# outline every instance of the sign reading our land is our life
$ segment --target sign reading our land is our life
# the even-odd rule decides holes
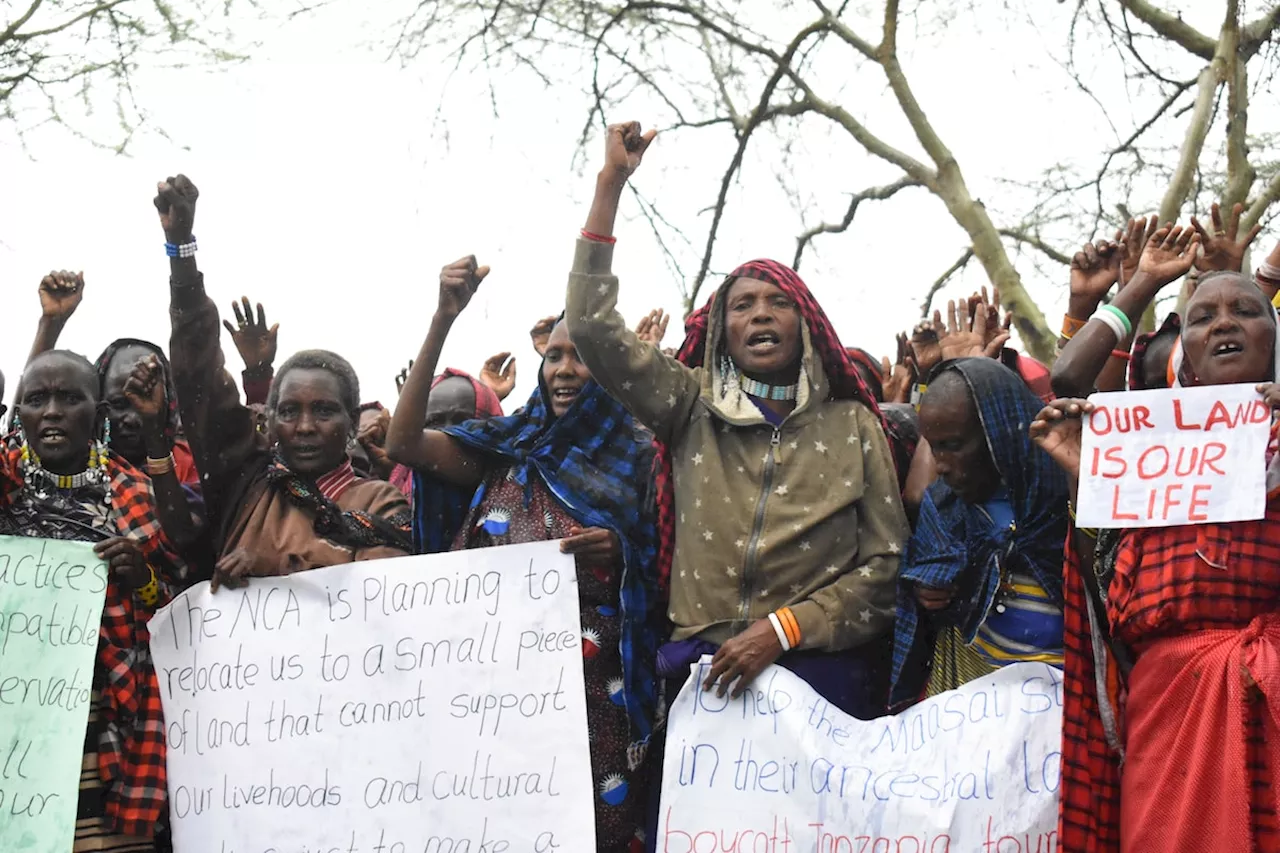
[[[27,853],[66,853],[72,849],[77,813],[79,788],[101,618],[108,578],[107,568],[87,543],[0,536],[0,848]]]
[[[1084,416],[1076,523],[1087,528],[1136,528],[1262,519],[1266,508],[1266,455],[1271,433],[1272,414],[1252,384],[1094,394],[1089,399],[1095,410]]]
[[[185,853],[586,853],[595,850],[593,797],[627,795],[626,791],[595,792],[591,774],[584,693],[582,637],[573,557],[560,554],[557,541],[342,565],[282,577],[250,579],[246,587],[210,593],[207,582],[180,594],[149,625],[167,728],[170,810],[175,849]]]

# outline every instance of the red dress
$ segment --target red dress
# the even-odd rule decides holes
[[[1209,850],[1279,851],[1274,772],[1280,765],[1280,543],[1280,505],[1273,503],[1265,520],[1128,531],[1121,541],[1106,608],[1112,635],[1132,651],[1136,662],[1117,705],[1125,766],[1107,746],[1098,710],[1093,643],[1089,640],[1078,564],[1069,558],[1067,568],[1068,610],[1060,837],[1064,853],[1159,850],[1180,853]],[[1246,688],[1245,669],[1258,689]]]

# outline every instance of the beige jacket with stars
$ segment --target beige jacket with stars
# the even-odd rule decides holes
[[[851,401],[827,401],[827,380],[804,328],[804,355],[796,408],[775,431],[738,387],[724,388],[713,357],[709,368],[690,369],[636,338],[616,309],[618,282],[611,272],[612,245],[580,240],[569,281],[566,314],[571,339],[596,380],[671,448],[675,488],[676,535],[669,614],[678,640],[696,636],[719,645],[779,607],[790,605],[802,629],[803,648],[836,651],[860,645],[891,630],[899,555],[910,533],[887,440],[876,418],[864,405]],[[723,333],[720,312],[711,312],[706,353],[716,353]]]

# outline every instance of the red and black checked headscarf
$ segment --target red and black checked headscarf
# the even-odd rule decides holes
[[[735,269],[705,305],[687,317],[685,322],[686,338],[675,358],[690,369],[702,366],[708,361],[706,350],[713,308],[718,300],[738,278],[747,278],[776,285],[795,302],[808,330],[814,354],[821,363],[829,386],[828,400],[857,400],[866,405],[885,427],[883,416],[875,398],[867,387],[853,360],[840,341],[830,321],[806,285],[794,270],[773,260],[762,259],[748,262]],[[670,450],[656,441],[655,486],[657,507],[659,584],[664,591],[668,588],[674,550],[675,529],[674,496]]]

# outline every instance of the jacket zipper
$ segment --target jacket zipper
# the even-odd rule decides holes
[[[759,543],[763,530],[764,514],[777,462],[776,456],[781,437],[781,426],[774,428],[770,442],[770,449],[765,461],[761,491],[756,506],[751,533],[748,543],[740,587],[740,609],[739,622],[734,631],[735,635],[746,627],[750,606],[751,583],[759,548]]]

